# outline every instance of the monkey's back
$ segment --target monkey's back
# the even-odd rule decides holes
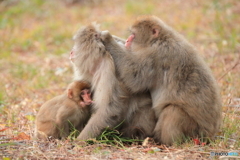
[[[44,103],[40,108],[39,112],[37,113],[35,125],[35,136],[42,139],[47,139],[48,136],[52,136],[55,138],[59,138],[59,133],[57,129],[56,118],[56,116],[60,108],[64,107],[65,102],[66,100],[69,101],[69,99],[66,95],[62,94],[64,95],[60,95],[53,98]]]

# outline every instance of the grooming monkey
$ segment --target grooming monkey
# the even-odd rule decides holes
[[[91,24],[80,29],[74,37],[74,45],[70,57],[74,67],[75,80],[85,80],[92,84],[91,88],[93,93],[94,104],[93,106],[94,112],[87,124],[79,135],[78,139],[84,140],[90,138],[96,138],[107,127],[113,128],[123,121],[124,122],[120,130],[127,136],[143,139],[147,136],[151,136],[156,123],[154,113],[152,107],[152,101],[149,92],[143,92],[135,94],[131,94],[121,82],[117,78],[114,64],[111,56],[103,44],[100,38],[101,34],[99,27],[95,24]],[[147,119],[144,117],[149,117],[145,123],[140,122],[135,122],[142,118]],[[120,39],[118,43],[122,43]],[[124,44],[120,46],[124,48]]]
[[[199,55],[195,48],[178,33],[168,26],[158,18],[154,16],[143,16],[135,21],[131,28],[131,34],[127,40],[124,48],[115,41],[114,37],[111,36],[108,31],[102,31],[101,38],[106,48],[112,56],[115,66],[118,80],[124,83],[124,84],[132,94],[140,93],[144,91],[149,91],[152,99],[152,106],[154,110],[157,121],[154,131],[154,139],[159,142],[165,144],[170,145],[177,141],[181,141],[186,137],[207,137],[211,138],[218,132],[221,122],[221,113],[222,109],[220,96],[216,82],[208,66]]]
[[[81,131],[87,122],[90,117],[91,111],[90,113],[91,108],[90,106],[92,103],[90,88],[90,84],[85,81],[73,81],[68,87],[64,94],[57,96],[43,104],[40,109],[37,115],[36,120],[35,137],[39,139],[43,139],[47,140],[50,137],[56,139],[66,138],[70,134],[71,126],[75,128],[79,131]]]

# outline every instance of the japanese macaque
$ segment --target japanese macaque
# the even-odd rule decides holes
[[[156,120],[154,112],[152,106],[152,100],[150,96],[150,93],[144,93],[146,94],[139,93],[141,94],[135,94],[129,99],[127,100],[129,101],[128,106],[128,111],[126,115],[125,120],[123,124],[119,130],[123,137],[125,137],[144,140],[147,137],[152,137],[153,135],[153,130],[155,127],[157,121]]]
[[[68,87],[64,94],[57,96],[43,104],[40,109],[36,117],[35,137],[39,139],[43,139],[45,140],[53,138],[54,139],[60,139],[65,138],[69,135],[72,128],[74,128],[81,131],[87,122],[90,117],[91,111],[91,106],[92,102],[91,95],[90,84],[85,81],[73,81]]]
[[[101,33],[97,25],[95,24],[91,24],[80,29],[74,37],[74,46],[70,56],[70,58],[73,64],[75,76],[75,80],[85,80],[91,83],[92,87],[94,103],[93,107],[94,111],[90,119],[78,137],[78,139],[83,140],[91,138],[96,138],[107,127],[112,128],[123,122],[123,127],[122,129],[125,135],[142,138],[149,135],[152,135],[156,122],[148,120],[147,122],[135,122],[133,119],[137,120],[148,116],[153,120],[155,116],[153,110],[151,109],[152,105],[150,94],[146,92],[135,94],[131,94],[121,82],[116,77],[115,67],[111,56],[101,41],[100,37]],[[138,132],[132,129],[133,133],[129,133],[130,130],[126,130],[123,128],[138,128],[142,132]],[[138,107],[141,108],[139,114]],[[124,44],[120,46],[124,48]],[[148,110],[146,114],[144,110]],[[142,109],[144,113],[141,112]]]
[[[154,131],[154,139],[160,143],[170,145],[177,141],[180,142],[186,137],[212,138],[218,132],[221,122],[221,101],[218,89],[217,84],[208,66],[199,55],[195,48],[178,33],[168,26],[158,18],[154,16],[143,16],[135,21],[131,28],[131,34],[127,40],[125,45],[125,49],[115,41],[108,31],[102,31],[101,38],[106,48],[112,56],[115,66],[118,79],[134,94],[146,91],[150,91],[155,115],[158,119]]]

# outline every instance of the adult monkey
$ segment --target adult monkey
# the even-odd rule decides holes
[[[154,138],[159,142],[169,145],[176,141],[182,141],[184,137],[213,137],[220,127],[221,121],[221,101],[216,82],[210,70],[192,45],[188,42],[179,34],[155,16],[144,16],[135,21],[131,28],[132,33],[127,40],[125,44],[127,51],[118,45],[108,31],[103,31],[101,37],[106,48],[112,56],[115,64],[119,80],[123,82],[129,89],[133,93],[138,93],[144,91],[149,90],[151,94],[155,114],[158,119],[154,132]]]
[[[93,96],[94,101],[93,106],[94,111],[89,121],[80,134],[78,139],[83,140],[90,138],[94,138],[101,134],[102,131],[107,127],[113,128],[125,120],[120,130],[125,136],[143,139],[147,136],[151,136],[156,123],[154,112],[152,109],[152,101],[149,92],[131,94],[121,82],[117,80],[115,68],[111,55],[105,48],[100,38],[101,33],[96,24],[91,24],[80,29],[74,37],[74,46],[70,56],[74,68],[75,80],[85,80],[92,84]],[[124,49],[124,45],[120,44],[122,40],[118,39],[118,42]]]

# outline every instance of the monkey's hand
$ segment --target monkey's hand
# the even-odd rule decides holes
[[[107,43],[111,41],[112,39],[113,41],[113,38],[111,34],[110,35],[109,31],[103,31],[102,30],[101,35],[100,37],[103,42],[103,43]]]
[[[112,35],[112,36],[117,43],[121,45],[125,45],[125,41],[127,40],[121,38],[114,35]]]

